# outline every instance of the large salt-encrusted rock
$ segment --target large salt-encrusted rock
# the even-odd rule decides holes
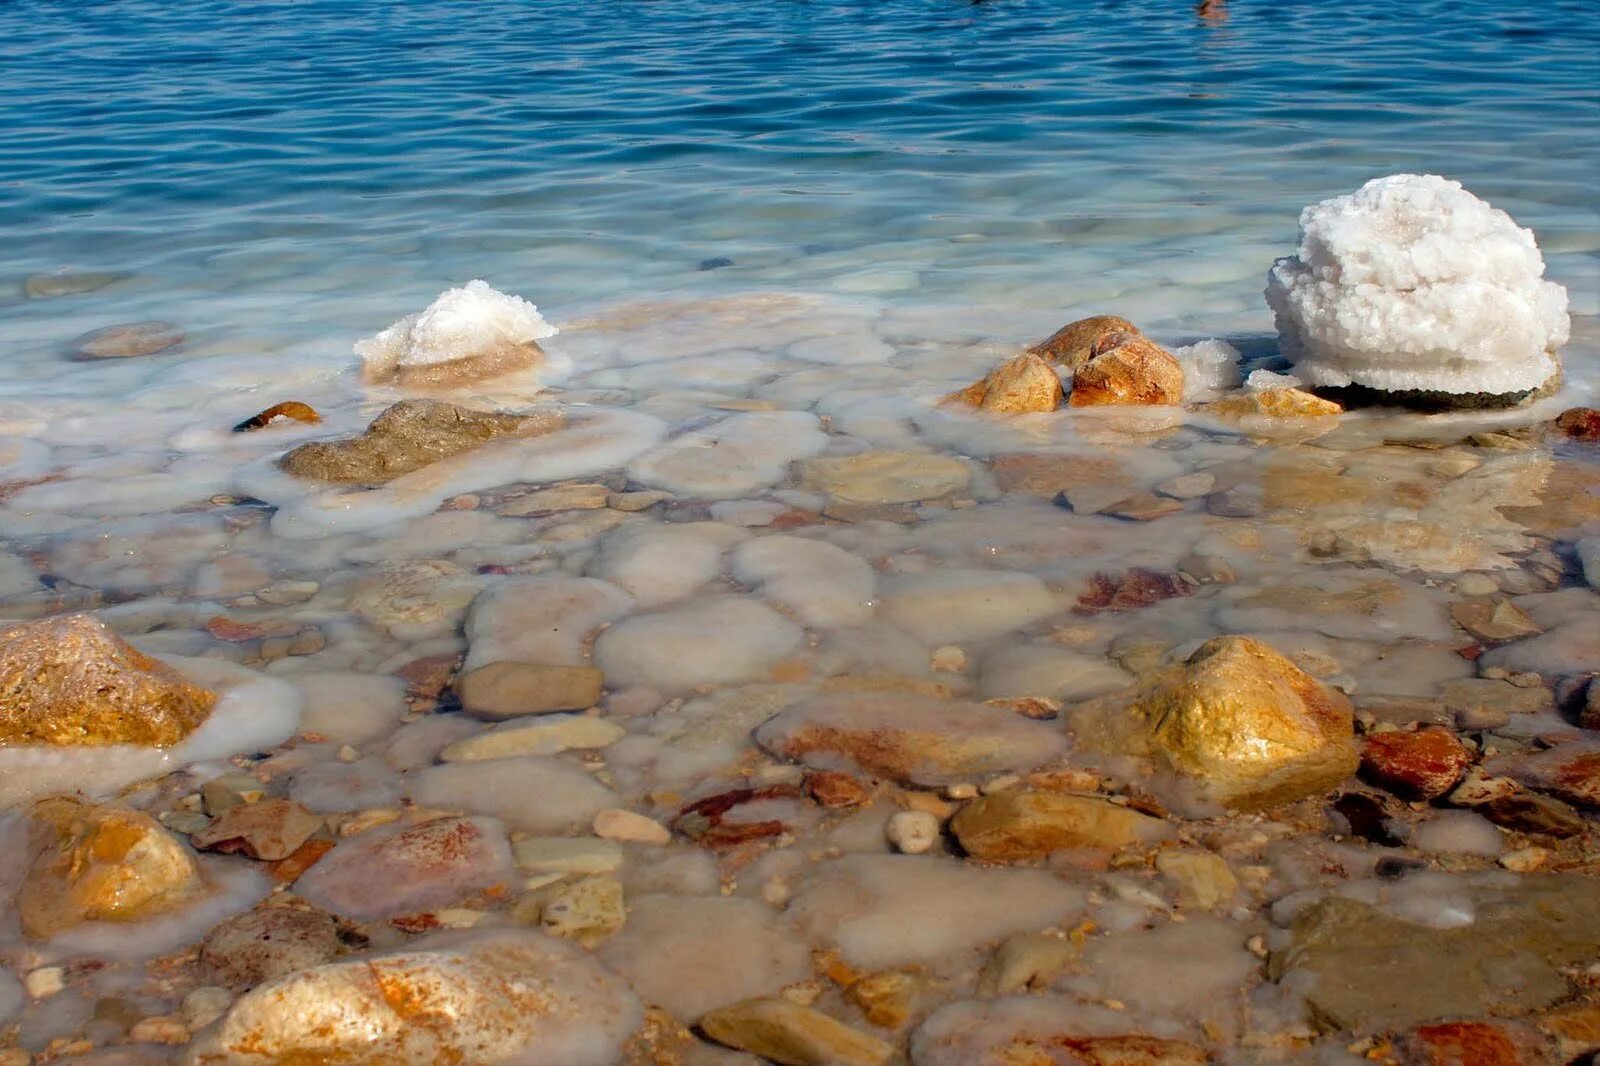
[[[481,280],[474,280],[461,287],[447,290],[423,311],[404,318],[374,336],[355,344],[354,351],[362,360],[363,379],[375,383],[393,383],[404,387],[460,385],[532,368],[542,363],[544,354],[537,341],[557,333],[528,301],[497,291]]]
[[[1513,403],[1560,379],[1555,352],[1569,337],[1566,290],[1543,278],[1544,264],[1532,233],[1452,181],[1440,177],[1400,174],[1370,181],[1357,192],[1323,201],[1302,211],[1300,255],[1278,260],[1269,273],[1266,298],[1275,314],[1284,354],[1295,364],[1295,375],[1311,386],[1346,390],[1345,399],[1373,398],[1428,407],[1500,406]]]

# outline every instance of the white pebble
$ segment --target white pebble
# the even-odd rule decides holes
[[[887,824],[886,833],[888,839],[898,851],[907,854],[921,854],[930,850],[938,839],[940,831],[939,821],[934,815],[921,811],[901,811],[892,815]]]

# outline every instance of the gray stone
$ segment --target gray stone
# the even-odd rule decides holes
[[[183,342],[185,336],[181,328],[171,323],[159,321],[147,321],[110,326],[82,335],[72,342],[71,347],[75,358],[86,360],[98,360],[135,357],[159,353]]]

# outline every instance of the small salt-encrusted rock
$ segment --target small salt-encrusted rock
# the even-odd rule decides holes
[[[480,279],[442,293],[422,312],[409,315],[374,336],[356,344],[353,351],[361,358],[363,380],[373,383],[393,384],[404,388],[459,386],[535,368],[543,362],[545,354],[537,342],[558,332],[539,314],[536,307],[521,298],[498,292]]]
[[[1370,734],[1364,739],[1361,760],[1361,773],[1373,782],[1403,798],[1415,800],[1430,800],[1444,795],[1453,789],[1472,760],[1470,754],[1452,732],[1439,726],[1427,726],[1413,731],[1394,731]]]
[[[910,970],[887,970],[865,975],[850,984],[844,997],[860,1010],[869,1023],[880,1028],[899,1029],[906,1025],[910,1018],[919,994],[928,985],[928,979],[920,973]]]
[[[482,579],[451,562],[438,559],[397,560],[380,564],[351,584],[349,604],[352,611],[373,626],[402,640],[416,640],[452,632],[483,585]]]
[[[891,816],[886,825],[886,836],[897,851],[906,854],[922,854],[932,849],[940,837],[940,822],[933,814],[923,811],[898,811]]]
[[[15,901],[24,934],[40,940],[88,921],[131,922],[168,911],[194,899],[206,890],[193,853],[182,840],[144,813],[57,797],[38,802],[29,812],[34,828],[48,841],[28,872]]]
[[[1589,442],[1600,441],[1600,409],[1581,407],[1567,410],[1557,417],[1555,424],[1560,431],[1572,439]]]
[[[0,744],[46,744],[66,746],[136,745],[171,746],[181,741],[206,720],[217,698],[215,693],[187,682],[178,672],[134,649],[93,616],[78,614],[21,623],[0,629]]]
[[[1063,996],[1037,995],[996,1000],[966,1000],[948,1004],[929,1017],[910,1039],[911,1061],[918,1066],[1046,1066],[1204,1066],[1211,1061],[1203,1049],[1185,1041],[1160,1038],[1137,1032],[1106,1033],[1105,1023],[1086,1033],[1081,1003]]]
[[[183,330],[174,324],[161,321],[147,321],[111,326],[90,332],[73,341],[71,347],[75,358],[82,360],[100,360],[137,357],[159,353],[182,343],[185,338]]]
[[[1157,841],[1170,833],[1163,821],[1097,797],[1015,787],[972,801],[957,813],[950,824],[957,839],[971,857],[982,861],[1011,863],[1040,861],[1059,851],[1087,850],[1108,852]]]
[[[850,774],[837,771],[813,770],[807,772],[804,778],[804,785],[807,795],[820,806],[826,809],[839,809],[859,806],[871,800],[871,792],[868,786]]]
[[[1128,320],[1114,315],[1099,315],[1075,321],[1061,328],[1043,341],[1029,349],[1030,353],[1041,357],[1053,364],[1075,372],[1090,359],[1097,347],[1103,351],[1109,347],[1108,339],[1124,336],[1142,336],[1138,327]]]
[[[298,901],[281,903],[275,901],[224,920],[207,935],[200,949],[200,963],[211,979],[238,993],[270,980],[333,960],[344,950],[334,918],[327,913]]]
[[[546,933],[592,947],[621,930],[626,920],[623,888],[617,879],[608,875],[596,875],[554,885],[540,893],[539,926]]]
[[[415,399],[402,401],[384,410],[360,436],[302,444],[285,454],[279,462],[283,469],[297,477],[343,484],[381,484],[431,464],[474,449],[497,439],[537,436],[563,427],[565,418],[559,410],[544,410],[526,416],[472,410],[439,400]]]
[[[1024,353],[1001,365],[979,381],[949,396],[943,401],[944,405],[973,407],[999,414],[1043,413],[1053,411],[1059,406],[1063,396],[1063,389],[1057,373],[1045,359],[1036,354]]]
[[[426,911],[456,903],[471,894],[508,884],[513,875],[510,846],[501,823],[492,818],[443,818],[417,825],[392,825],[370,830],[345,840],[296,881],[295,892],[316,906],[359,920],[379,920]]]
[[[269,1066],[292,1063],[338,1063],[342,1066],[394,1066],[400,1064],[535,1062],[571,1066],[613,1066],[620,1058],[623,1044],[643,1020],[643,1007],[625,983],[576,946],[535,932],[503,930],[491,932],[443,933],[411,943],[405,950],[323,965],[279,978],[240,997],[220,1023],[194,1043],[190,1066]]]
[[[1090,359],[1074,375],[1069,404],[1075,407],[1112,405],[1133,406],[1182,404],[1184,376],[1181,364],[1165,349],[1141,336],[1127,339]]]
[[[490,663],[461,675],[455,686],[464,709],[475,716],[493,720],[507,719],[522,715],[587,709],[599,703],[604,680],[602,671],[594,667],[577,665],[548,665],[504,661]]]
[[[1128,521],[1149,522],[1182,512],[1185,506],[1179,500],[1146,492],[1115,500],[1098,509],[1098,513]]]
[[[727,1046],[755,1054],[785,1066],[881,1066],[893,1055],[893,1047],[876,1037],[853,1028],[821,1012],[777,997],[744,1000],[715,1010],[701,1017],[699,1027],[712,1039]]]
[[[1259,417],[1282,418],[1318,418],[1340,414],[1344,409],[1338,404],[1293,387],[1279,387],[1254,391],[1242,392],[1223,397],[1205,408],[1206,412],[1218,417],[1237,418]]]
[[[1507,598],[1494,601],[1470,601],[1453,603],[1450,608],[1451,616],[1460,626],[1477,639],[1489,642],[1505,642],[1543,633],[1543,629]]]
[[[191,843],[203,850],[240,853],[254,859],[270,861],[286,859],[323,825],[323,819],[295,801],[280,798],[233,806],[224,811],[203,830],[191,835]]]
[[[525,837],[514,842],[512,846],[514,860],[518,868],[530,873],[567,875],[608,873],[616,869],[622,864],[623,852],[617,843],[607,840],[588,838],[545,837]]]

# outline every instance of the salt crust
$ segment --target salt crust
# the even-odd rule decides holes
[[[1455,182],[1433,175],[1399,174],[1372,180],[1356,192],[1311,205],[1300,214],[1302,238],[1298,256],[1278,260],[1269,273],[1265,296],[1276,317],[1284,354],[1294,362],[1296,374],[1314,386],[1360,385],[1381,390],[1503,394],[1538,389],[1559,369],[1551,354],[1569,339],[1566,290],[1543,278],[1544,264],[1532,233]]]
[[[409,315],[372,337],[354,344],[354,353],[362,359],[364,372],[369,379],[384,380],[400,369],[437,366],[534,342],[559,332],[541,316],[534,305],[518,297],[499,292],[481,280],[471,280],[464,286],[443,291],[423,312]]]

